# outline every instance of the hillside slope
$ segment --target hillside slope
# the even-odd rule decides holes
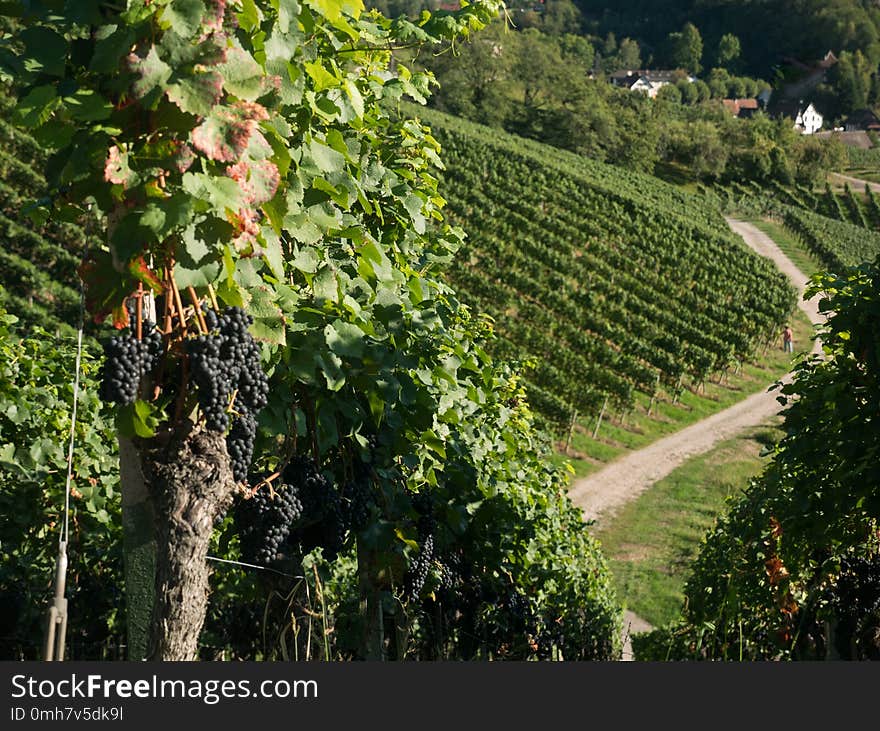
[[[469,233],[469,244],[456,258],[448,277],[465,301],[494,318],[499,339],[495,347],[504,355],[533,365],[527,372],[531,403],[553,424],[564,428],[575,415],[596,413],[605,408],[630,409],[637,391],[652,396],[662,388],[673,393],[689,381],[696,383],[744,358],[771,339],[795,306],[794,291],[771,264],[751,252],[729,231],[719,209],[666,183],[431,111],[418,111],[442,145],[447,170],[441,190],[447,198],[452,219]]]

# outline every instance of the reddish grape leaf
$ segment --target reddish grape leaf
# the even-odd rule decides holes
[[[93,251],[77,270],[84,286],[86,309],[97,324],[102,322],[112,313],[114,325],[119,328],[127,326],[128,316],[124,305],[125,299],[136,289],[136,280],[127,274],[120,275],[114,268],[111,253],[104,251]]]
[[[243,160],[226,168],[227,175],[238,183],[242,192],[244,202],[249,205],[258,206],[271,200],[277,191],[280,181],[280,176],[277,166],[269,160],[262,160],[255,162]]]
[[[203,28],[209,32],[222,32],[226,11],[227,0],[206,0],[206,11],[202,21]]]
[[[129,157],[127,152],[122,152],[118,146],[114,145],[109,148],[107,157],[104,168],[104,179],[112,184],[127,187],[135,182],[138,176],[129,168]]]
[[[230,106],[215,106],[205,121],[192,131],[191,140],[194,147],[211,159],[223,162],[232,162],[238,160],[247,148],[259,122],[269,118],[265,108],[258,104],[249,102],[237,102]]]

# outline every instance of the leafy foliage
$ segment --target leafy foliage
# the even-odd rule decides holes
[[[51,594],[64,500],[76,344],[37,328],[23,336],[15,330],[15,318],[0,309],[0,506],[4,519],[0,528],[0,609],[3,631],[0,653],[4,658],[36,659],[41,656],[46,603]],[[93,386],[99,366],[97,355],[86,349],[82,362],[83,382],[78,409],[71,502],[68,589],[70,606],[68,658],[115,658],[125,626],[119,613],[123,606],[120,583],[122,556],[119,534],[119,479],[112,417],[102,405]]]
[[[359,2],[130,2],[124,10],[87,5],[63,14],[51,13],[52,3],[17,3],[24,29],[3,39],[3,62],[18,84],[17,120],[53,151],[46,170],[53,203],[82,208],[89,200],[104,217],[108,245],[92,251],[83,269],[91,315],[123,325],[129,320],[125,301],[136,291],[153,289],[174,317],[163,326],[169,353],[154,373],[156,389],[135,403],[135,412],[175,429],[174,398],[192,399],[182,383],[183,343],[203,327],[199,302],[209,299],[248,310],[271,383],[272,403],[260,413],[257,461],[260,475],[282,468],[297,455],[309,453],[328,481],[344,485],[368,438],[376,438],[372,478],[382,497],[370,523],[344,537],[370,567],[369,582],[391,606],[403,606],[400,586],[418,534],[412,500],[428,492],[440,509],[438,546],[461,546],[490,583],[504,580],[536,594],[539,611],[572,627],[571,657],[610,657],[617,651],[619,618],[602,558],[562,492],[562,475],[549,468],[517,376],[485,353],[490,328],[464,308],[439,274],[461,242],[461,231],[443,223],[437,175],[439,145],[419,123],[388,112],[403,95],[423,100],[432,80],[401,65],[390,71],[389,44],[439,42],[482,27],[498,8],[494,2],[478,2],[457,12],[425,16],[417,23],[364,14]],[[68,54],[63,66],[44,55],[47,37]],[[190,289],[192,305],[181,306],[178,290]]]
[[[653,653],[728,659],[785,658],[822,659],[840,637],[857,642],[856,655],[877,655],[876,637],[854,637],[855,629],[863,620],[876,628],[877,583],[868,579],[880,548],[880,494],[878,490],[878,436],[875,416],[879,389],[880,357],[876,337],[880,315],[880,267],[875,263],[833,274],[814,274],[810,292],[822,292],[821,310],[831,314],[821,334],[825,357],[800,362],[795,381],[782,387],[780,399],[785,405],[785,436],[776,448],[771,465],[734,503],[707,538],[686,589],[686,604],[682,624],[649,640]],[[859,580],[861,564],[868,568],[868,576]],[[831,622],[830,637],[823,623]]]

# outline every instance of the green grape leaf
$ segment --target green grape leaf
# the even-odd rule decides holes
[[[18,36],[25,46],[24,64],[25,70],[38,74],[45,74],[50,76],[63,77],[65,73],[65,64],[68,53],[68,41],[61,35],[53,29],[45,27],[28,27],[21,31]]]
[[[222,76],[225,89],[230,93],[242,100],[249,101],[254,101],[268,91],[270,82],[263,69],[250,54],[237,45],[228,51],[227,61],[218,68]]]
[[[154,437],[160,421],[156,414],[157,410],[152,404],[138,399],[132,404],[122,406],[118,408],[116,420],[117,427],[121,435],[129,438],[138,437],[148,439]]]
[[[96,33],[96,39],[95,48],[89,66],[90,70],[97,73],[111,73],[120,70],[121,65],[134,42],[134,33],[128,26],[107,25],[99,27]]]
[[[64,98],[64,102],[73,119],[86,122],[100,121],[109,118],[113,111],[112,104],[94,91],[89,89],[79,89],[73,95]]]
[[[46,123],[50,118],[61,102],[53,85],[45,85],[34,88],[22,99],[18,103],[16,109],[16,120],[27,128],[36,128]]]
[[[176,104],[182,111],[204,117],[208,115],[223,96],[223,76],[214,70],[188,77],[183,77],[168,87],[167,94],[169,100]]]
[[[192,38],[200,29],[202,20],[206,10],[203,0],[171,0],[165,7],[162,13],[162,19],[168,23],[173,31],[183,38]]]
[[[206,202],[224,218],[226,210],[237,211],[242,205],[241,190],[235,181],[227,177],[212,176],[204,173],[185,173],[182,178],[182,188],[194,197]]]
[[[356,325],[337,320],[324,328],[324,334],[327,345],[334,354],[348,358],[362,358],[366,345],[364,331]]]

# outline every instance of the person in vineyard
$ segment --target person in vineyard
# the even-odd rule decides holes
[[[788,353],[793,353],[793,332],[791,326],[787,324],[783,331],[783,350]]]

